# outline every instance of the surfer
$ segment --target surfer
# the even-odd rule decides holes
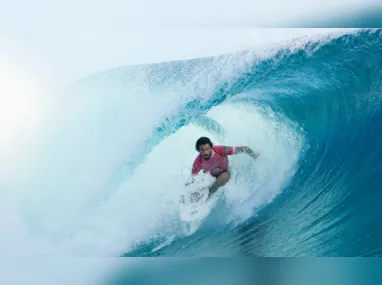
[[[228,155],[233,155],[241,153],[244,153],[257,160],[260,154],[254,152],[253,150],[246,146],[235,147],[229,146],[220,146],[222,145],[214,146],[209,137],[200,137],[196,142],[195,147],[196,151],[200,153],[196,158],[193,164],[192,169],[192,176],[196,175],[202,170],[205,172],[209,172],[212,176],[216,178],[215,183],[210,187],[208,196],[216,192],[218,188],[225,185],[229,181],[230,177]]]

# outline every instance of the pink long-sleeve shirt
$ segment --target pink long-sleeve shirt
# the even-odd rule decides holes
[[[228,155],[231,155],[235,153],[235,147],[227,146],[214,146],[211,156],[209,160],[204,160],[200,153],[196,158],[193,164],[192,171],[192,175],[196,175],[202,170],[209,172],[212,176],[216,176],[225,171],[228,171]]]

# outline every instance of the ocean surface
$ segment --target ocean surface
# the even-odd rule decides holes
[[[382,256],[382,29],[372,29],[346,32],[314,37],[297,38],[277,45],[218,56],[146,65],[122,67],[96,74],[75,82],[56,97],[39,144],[33,152],[33,169],[23,175],[29,178],[19,182],[18,189],[29,189],[8,200],[9,205],[18,204],[22,210],[16,212],[9,206],[9,212],[14,218],[14,227],[8,231],[9,236],[18,233],[20,253],[62,256],[109,257],[155,256],[178,257],[262,256],[271,257],[320,256]],[[208,136],[216,144],[250,147],[261,155],[257,162],[243,154],[230,157],[232,180],[220,192],[219,200],[208,217],[190,232],[178,216],[178,200],[196,154],[194,143],[201,136]]]

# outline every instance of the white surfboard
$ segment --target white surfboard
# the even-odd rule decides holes
[[[205,174],[201,174],[196,177],[194,182],[185,187],[184,191],[181,194],[179,205],[179,215],[181,220],[185,222],[194,222],[203,220],[209,214],[213,207],[216,200],[213,195],[208,200],[209,189],[215,181],[215,178]]]

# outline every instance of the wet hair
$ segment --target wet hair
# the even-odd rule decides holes
[[[196,142],[195,147],[196,151],[200,152],[199,151],[199,149],[201,145],[209,144],[211,148],[213,147],[213,143],[211,141],[208,137],[200,137]]]

